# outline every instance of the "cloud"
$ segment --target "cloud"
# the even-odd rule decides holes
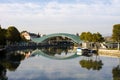
[[[59,3],[55,1],[46,3],[47,4],[33,3],[29,2],[25,3],[1,3],[0,6],[1,4],[0,12],[9,14],[13,13],[17,14],[16,13],[22,14],[20,13],[27,14],[29,15],[30,14],[34,15],[32,14],[37,15],[35,14],[49,15],[114,15],[118,13],[120,13],[120,11],[118,10],[120,7],[118,3],[120,3],[120,1],[116,0],[111,1],[111,4],[105,5],[107,4],[102,3],[102,1],[100,2],[99,0],[95,0],[91,3],[93,4],[86,4],[81,2],[77,3]],[[110,3],[109,1],[108,3]]]
[[[7,25],[14,24],[18,26],[24,25],[23,29],[24,28],[30,30],[28,27],[24,27],[27,26],[31,27],[34,26],[38,27],[40,26],[44,26],[39,28],[43,31],[48,30],[52,32],[57,30],[57,29],[61,31],[64,29],[62,28],[69,28],[69,27],[73,28],[76,27],[76,30],[73,32],[77,32],[78,30],[78,28],[82,30],[86,30],[86,27],[90,28],[88,30],[93,29],[89,26],[94,26],[94,30],[94,31],[98,31],[96,30],[95,29],[98,25],[99,29],[102,25],[107,28],[109,28],[105,26],[110,26],[111,24],[118,23],[119,21],[120,13],[119,8],[120,10],[120,4],[119,6],[120,1],[118,0],[83,0],[74,0],[74,2],[71,0],[71,2],[66,2],[58,0],[51,0],[53,1],[41,2],[28,2],[20,3],[16,2],[10,3],[0,3],[1,7],[0,8],[0,17],[1,17],[0,21],[2,25],[7,24]],[[66,31],[66,29],[64,32],[72,32],[72,29],[70,29]],[[81,28],[80,26],[85,26]],[[33,31],[37,31],[37,28],[36,30]],[[51,28],[52,26],[52,29]]]

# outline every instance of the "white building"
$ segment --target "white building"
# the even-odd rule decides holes
[[[26,32],[22,32],[21,35],[23,37],[27,40],[30,40],[31,39],[29,33],[25,31]]]

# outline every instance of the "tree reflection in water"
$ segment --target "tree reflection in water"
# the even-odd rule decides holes
[[[1,53],[0,51],[0,80],[7,80],[8,78],[7,79],[6,74],[7,70],[11,71],[15,71],[18,67],[20,64],[21,60],[24,60],[26,55],[24,54],[22,54],[16,51],[17,52],[11,52],[7,53],[6,51],[2,51]]]
[[[6,76],[6,68],[4,66],[0,64],[0,80],[7,80],[8,78]]]
[[[118,65],[112,69],[113,79],[114,80],[120,80],[120,64]],[[120,62],[120,57],[119,59],[119,64]]]
[[[91,57],[88,57],[88,59],[82,59],[84,60],[79,61],[79,65],[80,64],[82,68],[87,68],[85,69],[92,70],[90,69],[95,70],[101,70],[103,65],[102,60],[101,61],[99,57],[99,60],[97,57],[95,60],[91,59],[89,59]]]

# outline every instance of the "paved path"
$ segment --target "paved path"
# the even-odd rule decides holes
[[[100,49],[99,52],[100,57],[101,56],[114,57],[120,57],[120,51],[116,50],[106,50]]]

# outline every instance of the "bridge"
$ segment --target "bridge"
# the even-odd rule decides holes
[[[32,41],[37,43],[41,43],[45,40],[49,38],[56,37],[66,37],[70,39],[75,43],[80,44],[81,42],[80,37],[73,34],[63,33],[54,33],[56,34],[51,34],[38,38],[31,38]]]

